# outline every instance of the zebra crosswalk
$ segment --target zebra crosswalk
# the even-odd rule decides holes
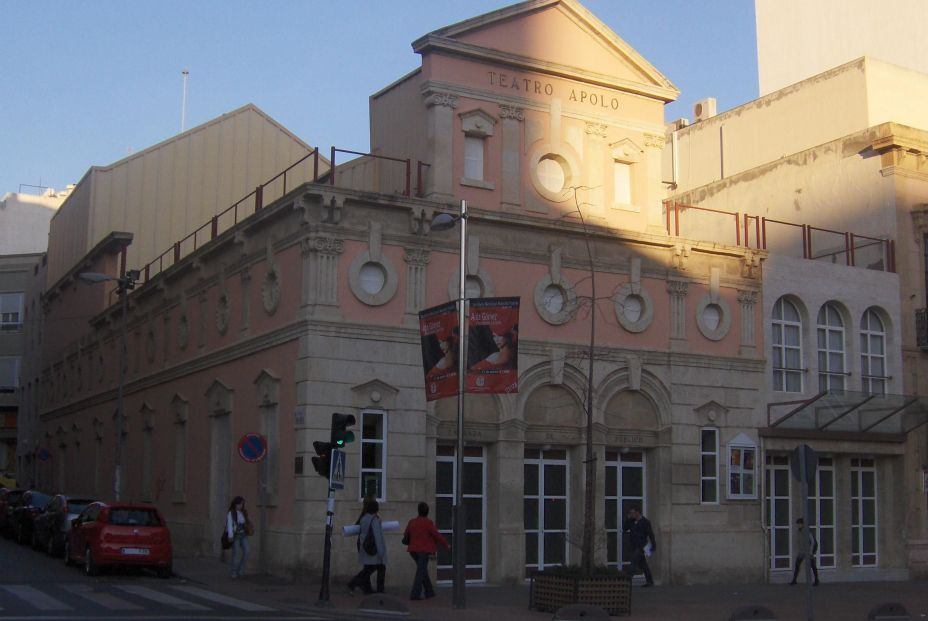
[[[38,613],[54,614],[72,612],[91,614],[98,612],[102,617],[110,613],[153,612],[180,613],[184,615],[202,615],[219,612],[256,613],[280,612],[273,608],[190,585],[167,585],[157,588],[135,584],[44,583],[40,584],[12,584],[0,585],[0,620],[13,614]]]

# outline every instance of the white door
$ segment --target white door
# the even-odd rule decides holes
[[[606,452],[605,477],[605,528],[607,536],[607,566],[622,568],[630,563],[630,548],[627,535],[623,531],[623,524],[630,508],[636,507],[647,517],[647,509],[645,491],[645,471],[644,456],[641,451],[620,451],[612,450]]]

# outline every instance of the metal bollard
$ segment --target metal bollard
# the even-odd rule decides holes
[[[903,604],[894,602],[886,602],[873,607],[868,616],[868,621],[911,621],[911,617]]]
[[[777,621],[777,618],[772,611],[765,607],[757,605],[749,605],[735,610],[729,618],[729,621]]]

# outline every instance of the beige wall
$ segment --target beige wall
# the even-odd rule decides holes
[[[113,230],[135,233],[135,240],[129,251],[127,268],[139,268],[237,202],[310,151],[309,147],[253,105],[247,105],[109,166],[93,167],[53,220],[49,278],[51,285],[94,245]],[[313,164],[311,159],[287,175],[288,190],[313,177]],[[282,195],[283,183],[278,181],[264,189],[264,204]],[[239,221],[254,210],[254,198],[243,201],[238,211]],[[219,232],[230,227],[235,217],[231,214],[220,219]],[[208,227],[197,236],[197,246],[211,239]],[[194,248],[191,240],[181,249],[184,255]],[[173,263],[173,255],[168,255],[165,267]]]
[[[923,72],[928,72],[928,43],[924,30],[928,17],[928,5],[922,0],[887,0],[880,2],[864,0],[755,0],[759,83],[762,96],[858,57],[867,55]]]

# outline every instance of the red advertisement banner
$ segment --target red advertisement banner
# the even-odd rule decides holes
[[[507,298],[477,298],[469,300],[468,327],[467,370],[465,381],[465,392],[479,394],[505,394],[518,392],[518,349],[519,297]]]
[[[447,397],[456,396],[458,391],[458,362],[460,342],[460,331],[458,325],[457,302],[453,302],[424,310],[419,313],[419,322],[426,396],[427,402]]]

